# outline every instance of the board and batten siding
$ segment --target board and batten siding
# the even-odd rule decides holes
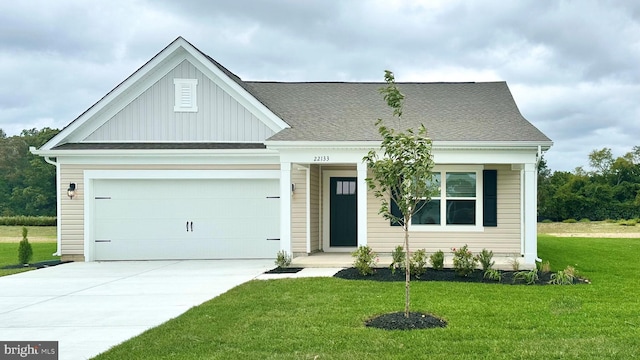
[[[485,165],[484,170],[497,169],[497,183],[498,195],[497,211],[498,227],[485,227],[483,232],[432,232],[410,231],[410,248],[415,249],[425,248],[428,254],[440,250],[449,253],[452,247],[458,247],[468,244],[471,252],[478,252],[485,248],[492,251],[497,255],[519,255],[521,250],[520,201],[520,172],[511,170],[510,165]],[[368,243],[376,252],[387,253],[393,251],[396,246],[402,245],[404,234],[400,226],[390,226],[389,221],[378,214],[380,201],[374,197],[373,192],[369,191],[368,196]]]
[[[172,141],[199,142],[261,142],[275,133],[274,132],[214,82],[206,76],[188,61],[185,60],[180,64],[83,140],[85,142],[117,141],[124,142],[153,141],[157,142]],[[198,112],[174,112],[175,94],[174,79],[197,79],[196,95]]]
[[[279,165],[110,165],[60,164],[61,175],[60,192],[63,196],[61,200],[61,252],[63,260],[84,261],[84,193],[85,189],[84,178],[84,171],[87,170],[279,170]],[[76,195],[73,199],[69,199],[66,195],[67,188],[71,182],[77,185]]]

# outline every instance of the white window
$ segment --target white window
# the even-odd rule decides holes
[[[431,195],[431,200],[426,204],[412,217],[410,227],[414,231],[482,231],[482,208],[482,167],[475,166],[471,167],[441,167],[434,169],[434,176],[432,180],[432,187],[434,191]]]
[[[198,79],[174,79],[175,95],[174,112],[198,112],[197,101],[197,89]]]

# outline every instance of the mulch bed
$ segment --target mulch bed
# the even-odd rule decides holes
[[[294,267],[284,267],[286,268],[281,267],[277,267],[275,268],[264,272],[264,274],[285,274],[296,273],[302,270],[304,268]]]
[[[418,278],[414,276],[410,277],[412,281],[438,281],[461,282],[486,283],[513,285],[524,285],[527,283],[520,279],[514,280],[515,271],[500,271],[502,278],[500,282],[493,280],[485,279],[483,271],[478,269],[466,277],[458,276],[453,269],[448,269],[436,270],[429,268],[425,273]],[[376,268],[374,274],[365,276],[361,275],[357,269],[352,267],[340,271],[333,276],[337,278],[352,280],[361,280],[382,281],[386,282],[393,281],[405,281],[405,275],[404,270],[396,270],[394,274],[389,268]],[[547,285],[551,279],[551,273],[544,273],[538,272],[539,278],[535,285]],[[588,283],[588,279],[576,278],[574,284]]]
[[[71,261],[65,261],[63,262],[59,260],[48,260],[50,261],[45,261],[34,263],[28,264],[28,266],[21,264],[10,265],[2,267],[2,269],[11,269],[30,268],[34,268],[38,269],[48,267],[54,266],[66,263],[68,263]]]
[[[403,312],[396,312],[381,315],[368,320],[364,323],[366,327],[373,327],[386,330],[411,330],[418,329],[443,328],[447,326],[447,322],[432,315],[416,312],[410,312],[408,319]]]

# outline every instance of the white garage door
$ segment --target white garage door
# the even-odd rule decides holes
[[[278,180],[269,179],[157,180],[94,180],[94,252],[96,260],[210,259],[274,258],[279,248],[279,189]]]

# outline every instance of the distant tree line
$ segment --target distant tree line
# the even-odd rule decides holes
[[[29,146],[40,147],[60,131],[56,129],[46,128],[39,130],[34,129],[24,130],[18,135],[10,137],[0,128],[0,216],[56,216],[56,167],[46,163],[42,157],[34,155],[29,152]]]
[[[581,167],[577,167],[573,172],[559,171],[551,173],[543,159],[538,170],[538,211],[539,219],[550,219],[554,221],[561,221],[567,219],[574,219],[579,220],[585,218],[592,220],[619,219],[627,219],[640,218],[640,146],[635,146],[631,151],[622,156],[614,158],[610,147],[592,151],[589,155],[589,164],[593,171],[586,171]]]

